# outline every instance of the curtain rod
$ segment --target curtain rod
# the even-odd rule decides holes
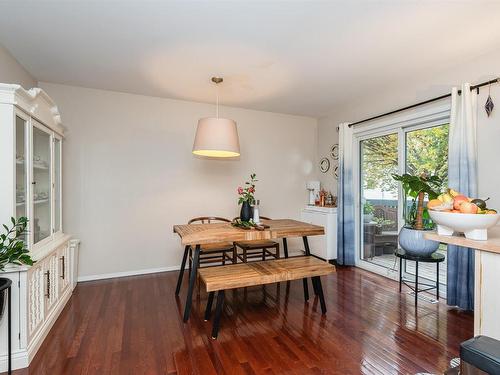
[[[423,105],[433,102],[441,100],[451,96],[451,92],[447,94],[443,95],[414,104],[385,113],[355,122],[349,124],[348,126],[351,127],[355,125],[374,120],[383,117],[407,110]],[[495,78],[495,79],[471,86],[469,90],[476,90],[479,94],[479,88],[481,87],[500,82],[500,78]],[[460,95],[461,90],[457,91]]]

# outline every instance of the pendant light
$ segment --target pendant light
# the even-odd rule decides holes
[[[202,156],[223,158],[228,157],[236,157],[240,155],[239,141],[236,122],[230,119],[219,118],[219,102],[218,85],[223,82],[223,78],[219,77],[212,77],[211,81],[216,84],[217,95],[216,96],[216,117],[203,118],[199,120],[196,133],[192,152],[196,155]]]

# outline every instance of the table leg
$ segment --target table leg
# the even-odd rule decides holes
[[[224,299],[224,294],[225,294],[224,290],[220,290],[217,295],[217,300],[215,317],[214,319],[212,331],[212,338],[215,339],[217,338],[218,334],[219,327],[221,315],[222,314]]]
[[[308,301],[309,297],[308,285],[307,278],[304,278],[303,281],[304,295],[305,301]],[[310,256],[310,250],[307,236],[303,236],[303,242],[306,256]],[[314,288],[314,283],[313,286]]]
[[[288,252],[287,242],[287,238],[284,238],[282,239],[283,241],[284,257],[287,258],[289,257]]]
[[[185,248],[179,273],[178,278],[175,294],[178,295],[179,295],[180,289],[182,282],[185,269],[186,262],[189,250],[189,246],[186,246]]]
[[[192,301],[192,296],[195,283],[197,276],[197,269],[199,265],[200,244],[195,247],[194,254],[191,271],[189,282],[188,292],[187,294],[185,307],[183,321],[186,322],[189,318],[191,309]]]
[[[11,306],[12,302],[11,291],[11,286],[9,286],[7,290],[8,294],[8,347],[8,375],[12,374],[12,347],[11,338],[12,334],[11,321],[12,308]]]
[[[401,294],[402,288],[402,266],[403,260],[400,256],[399,274],[399,291]]]
[[[214,296],[214,292],[209,292],[208,299],[206,307],[204,320],[207,321],[210,319],[211,312],[213,301]]]
[[[418,261],[416,261],[416,271],[415,288],[415,307],[417,307],[418,293]]]
[[[436,277],[436,299],[439,300],[439,262],[436,263],[437,267],[436,272],[437,270]]]

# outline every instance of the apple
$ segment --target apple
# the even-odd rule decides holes
[[[474,204],[466,201],[467,202],[462,202],[460,205],[460,212],[468,214],[477,214],[479,208]]]
[[[469,203],[468,197],[467,197],[463,195],[458,195],[454,197],[453,205],[454,209],[459,210],[462,203],[466,202]]]

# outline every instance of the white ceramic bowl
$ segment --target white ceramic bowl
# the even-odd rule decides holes
[[[487,229],[496,225],[500,218],[500,214],[468,214],[445,212],[430,210],[428,211],[432,219],[437,225],[437,232],[441,235],[453,235],[454,232],[464,233],[466,238],[476,240],[487,240]]]

